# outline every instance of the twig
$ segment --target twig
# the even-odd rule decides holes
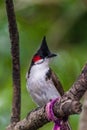
[[[80,105],[79,101],[82,97],[84,94],[84,93],[87,89],[87,64],[86,64],[82,71],[81,75],[79,76],[77,80],[68,92],[64,94],[64,95],[60,101],[61,102],[56,102],[53,109],[54,110],[54,114],[59,118],[61,118],[65,116],[66,115],[79,114],[81,111],[81,103]],[[7,130],[34,130],[39,128],[45,124],[49,122],[46,115],[45,106],[41,108],[40,108],[35,111],[33,111],[29,114],[28,115],[26,118],[15,124],[13,126],[11,125],[8,126]]]
[[[20,116],[21,100],[21,95],[20,80],[20,68],[19,53],[19,35],[16,22],[15,14],[14,9],[13,0],[5,0],[6,4],[6,8],[8,20],[9,28],[9,32],[11,43],[11,49],[12,59],[12,63],[13,69],[12,67],[13,75],[13,97],[12,108],[11,123],[16,122],[18,122],[20,120]]]

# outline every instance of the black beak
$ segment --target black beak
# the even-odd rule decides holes
[[[57,56],[56,54],[51,53],[46,57],[51,58]]]

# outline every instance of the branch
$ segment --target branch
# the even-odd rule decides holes
[[[65,96],[68,95],[68,97],[69,97],[76,100],[80,100],[84,94],[87,88],[87,63],[83,68],[81,73],[77,80],[66,94]]]
[[[21,92],[20,83],[20,68],[19,53],[19,35],[17,27],[15,15],[13,1],[11,0],[5,0],[6,4],[6,9],[8,20],[9,28],[9,32],[11,43],[11,49],[12,59],[12,63],[13,69],[12,67],[13,73],[13,97],[12,112],[11,119],[11,123],[16,122],[18,122],[20,119],[20,115],[21,99],[21,95],[20,90]]]
[[[65,93],[63,97],[61,98],[60,102],[57,101],[54,105],[53,111],[54,109],[54,113],[58,118],[62,118],[66,115],[79,114],[81,111],[81,103],[80,105],[79,101],[82,97],[87,89],[87,64],[86,64],[82,71],[81,75],[79,76],[77,80],[73,85],[69,91]],[[8,126],[7,130],[34,130],[39,128],[45,124],[49,122],[46,115],[45,106],[41,108],[39,108],[29,113],[26,118],[15,124],[11,125]]]

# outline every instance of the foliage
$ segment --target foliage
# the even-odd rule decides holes
[[[38,47],[44,35],[46,35],[49,46],[53,51],[55,50],[58,55],[58,57],[53,60],[51,66],[53,69],[58,75],[64,87],[65,91],[68,90],[75,80],[80,73],[82,67],[86,61],[87,43],[86,45],[87,39],[87,12],[84,1],[79,1],[67,0],[66,2],[63,0],[56,3],[55,2],[50,4],[50,3],[46,4],[46,3],[35,4],[31,2],[31,4],[26,1],[15,1],[15,8],[20,36],[20,50],[21,64],[21,68],[22,100],[22,118],[31,110],[35,108],[36,107],[31,98],[26,90],[26,79],[25,79],[27,68],[28,70],[29,63],[33,54]],[[0,60],[1,58],[0,67],[0,120],[0,126],[1,130],[4,130],[7,125],[8,124],[9,124],[11,109],[12,95],[12,91],[11,64],[10,43],[8,31],[7,20],[5,9],[5,5],[2,0],[0,2]],[[79,117],[77,114],[76,116],[72,116],[71,115],[70,120],[73,130],[76,130],[75,126],[77,126],[77,124]],[[47,129],[51,129],[52,125],[48,124],[39,130]]]

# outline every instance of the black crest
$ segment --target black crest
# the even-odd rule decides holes
[[[49,49],[47,45],[46,39],[45,35],[43,39],[40,47],[33,57],[32,60],[28,73],[30,72],[31,66],[33,66],[35,62],[41,59],[55,57],[53,56],[58,56],[56,54],[52,53]]]
[[[39,49],[35,55],[38,55],[42,57],[43,58],[48,57],[48,58],[56,56],[56,54],[51,53],[49,49],[46,41],[46,38],[45,35],[42,41],[41,45]]]

